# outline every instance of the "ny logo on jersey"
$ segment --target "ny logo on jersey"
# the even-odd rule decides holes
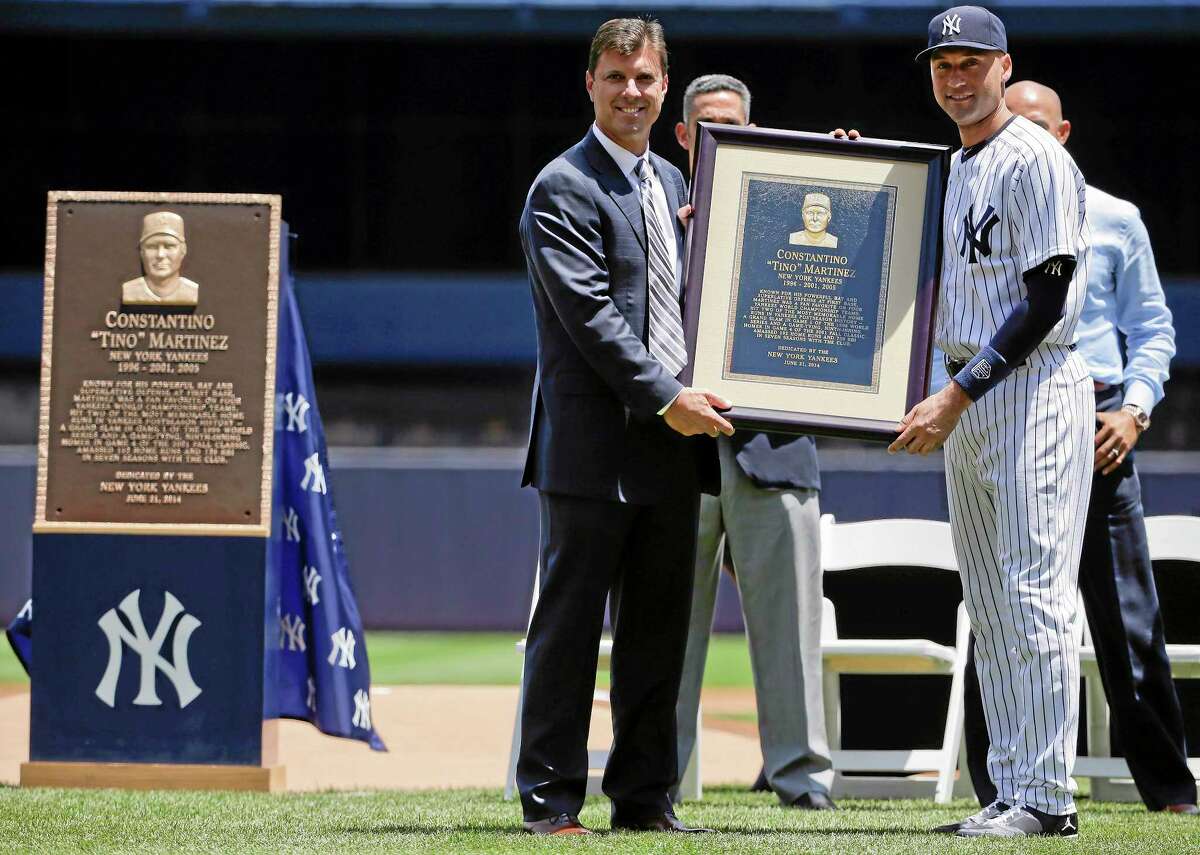
[[[958,247],[959,254],[971,263],[977,263],[979,254],[986,256],[991,256],[990,232],[999,223],[999,218],[993,207],[989,204],[978,223],[974,222],[973,205],[971,205],[963,221],[963,228]]]
[[[960,34],[961,30],[961,16],[957,13],[943,17],[942,36],[955,35]]]
[[[116,609],[110,609],[97,621],[109,643],[108,663],[94,694],[109,707],[115,707],[115,695],[123,659],[123,645],[127,645],[140,656],[140,688],[132,704],[142,706],[160,706],[162,702],[157,695],[155,684],[157,671],[162,671],[173,685],[181,708],[188,706],[202,691],[192,678],[188,662],[188,647],[193,633],[202,623],[192,615],[187,613],[182,604],[169,591],[165,592],[163,612],[153,634],[148,633],[144,624],[139,603],[140,589],[135,589],[122,600],[117,607],[128,619],[129,629],[121,620]],[[160,652],[177,617],[172,648],[173,662],[168,662]]]

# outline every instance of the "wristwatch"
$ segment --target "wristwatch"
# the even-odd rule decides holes
[[[1143,408],[1136,404],[1132,403],[1124,403],[1121,409],[1130,413],[1133,417],[1139,433],[1148,429],[1150,425],[1150,417]]]

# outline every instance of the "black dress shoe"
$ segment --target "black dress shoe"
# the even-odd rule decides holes
[[[531,834],[538,835],[592,834],[593,832],[582,825],[577,817],[564,813],[557,816],[535,821],[527,821],[523,823],[525,831]]]
[[[750,788],[750,792],[771,792],[772,790],[765,774],[765,768],[762,768],[754,782]]]
[[[1194,803],[1180,803],[1166,806],[1164,810],[1171,813],[1187,815],[1200,815],[1200,808]]]
[[[827,794],[820,792],[812,791],[814,792],[803,793],[792,802],[789,807],[805,810],[836,810],[837,806]]]
[[[712,829],[686,826],[670,811],[639,820],[614,815],[611,825],[612,831],[644,831],[682,833],[713,833]]]

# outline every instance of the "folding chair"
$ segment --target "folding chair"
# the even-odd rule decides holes
[[[1085,616],[1083,643],[1080,650],[1081,670],[1086,680],[1086,699],[1088,726],[1088,755],[1077,757],[1074,773],[1076,777],[1091,777],[1091,798],[1103,801],[1140,801],[1140,796],[1131,780],[1128,765],[1123,758],[1111,756],[1110,731],[1110,713],[1102,686],[1096,652]],[[1153,516],[1145,519],[1151,561],[1182,561],[1200,565],[1200,517],[1186,516]],[[1166,647],[1173,677],[1177,679],[1200,679],[1200,644],[1175,644],[1168,643]],[[1200,779],[1200,756],[1188,757],[1189,769]]]
[[[953,796],[971,793],[963,745],[963,687],[970,629],[963,604],[958,605],[954,647],[923,639],[839,638],[834,605],[826,598],[823,605],[822,648],[826,721],[835,774],[834,794],[886,797],[911,797],[918,794],[933,795],[937,803],[948,803]],[[842,750],[840,746],[840,674],[895,675],[950,675],[951,687],[941,749],[873,750]],[[821,519],[821,548],[823,572],[832,573],[874,567],[916,567],[958,573],[948,522],[907,519],[893,519],[837,524],[831,514]],[[904,772],[905,776],[847,776],[846,772]],[[936,778],[912,776],[918,772],[935,772]],[[962,754],[962,776],[954,778]]]
[[[695,747],[689,764],[680,783],[680,797],[686,799],[699,799],[703,796],[699,772],[701,744],[700,712],[698,708]],[[514,719],[512,739],[504,793],[504,800],[510,800],[515,792],[515,776],[521,738],[521,717],[524,697],[522,680]],[[591,794],[601,794],[601,782],[609,754],[608,750],[588,750],[589,773],[586,793]],[[613,643],[611,636],[606,634],[601,639],[597,666],[598,672],[610,670]],[[540,560],[534,578],[529,619],[530,624],[538,602],[540,587]],[[609,694],[606,690],[595,689],[593,703],[609,704]],[[516,643],[516,650],[523,658],[528,638],[523,638]]]

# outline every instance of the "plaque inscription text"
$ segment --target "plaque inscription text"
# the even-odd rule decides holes
[[[47,523],[152,526],[261,526],[270,502],[263,475],[272,410],[273,342],[278,241],[277,199],[256,197],[234,204],[198,200],[61,200],[52,206],[53,242],[48,242],[48,289],[52,286],[54,352],[42,434],[46,459],[45,499],[39,498],[39,518]]]

